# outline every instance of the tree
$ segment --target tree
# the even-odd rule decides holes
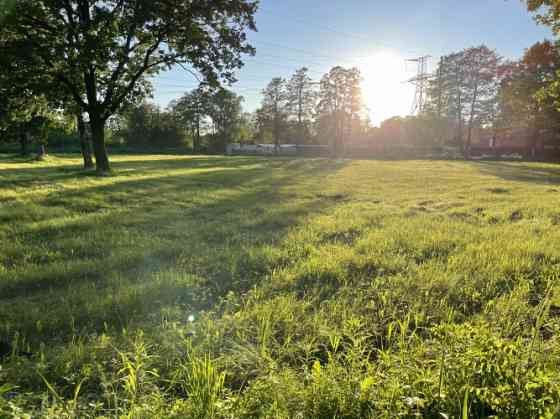
[[[449,124],[454,126],[456,131],[455,139],[463,152],[466,150],[463,138],[463,127],[465,123],[465,118],[467,110],[466,105],[467,101],[465,87],[467,77],[464,56],[464,52],[457,52],[441,57],[436,73],[436,77],[431,80],[428,89],[428,98],[425,113],[434,117],[439,120],[448,120]],[[445,131],[446,130],[442,130],[442,135]]]
[[[554,102],[550,97],[540,95],[543,89],[547,88],[556,77],[556,73],[560,68],[560,50],[551,42],[546,40],[542,42],[538,42],[525,51],[523,58],[518,61],[506,63],[502,68],[503,77],[500,89],[503,117],[508,119],[508,122],[523,126],[537,126],[542,124],[537,121],[540,117],[557,117]]]
[[[207,116],[210,105],[210,99],[211,93],[207,86],[202,86],[190,92],[186,93],[179,99],[171,104],[172,111],[177,121],[191,136],[193,140],[193,150],[196,154],[201,151],[201,132],[203,127],[204,121]]]
[[[233,92],[222,88],[213,93],[210,97],[208,109],[208,115],[211,119],[213,123],[216,141],[212,148],[216,151],[223,152],[225,150],[227,143],[235,142],[239,135],[239,131],[242,111],[242,103],[244,99]]]
[[[286,89],[286,81],[282,78],[274,78],[263,91],[263,99],[261,108],[259,112],[259,117],[261,121],[261,124],[271,126],[273,139],[276,153],[279,151],[281,138],[281,132],[286,125],[288,109],[288,97]]]
[[[468,102],[467,114],[468,118],[467,124],[468,128],[465,150],[466,156],[468,158],[472,140],[472,133],[475,123],[479,126],[493,122],[493,118],[495,115],[496,102],[499,84],[498,73],[498,68],[501,58],[496,53],[485,46],[464,49],[462,58],[465,69],[464,73],[465,75],[463,88],[465,97]]]
[[[498,116],[500,125],[504,127],[526,128],[530,129],[532,141],[530,145],[532,154],[536,153],[537,141],[541,130],[556,131],[560,126],[560,113],[554,93],[554,81],[557,73],[560,69],[560,51],[556,45],[549,41],[543,41],[535,44],[526,50],[521,60],[504,64],[501,69],[502,77],[499,94],[500,98],[500,104]]]
[[[536,13],[535,19],[540,23],[551,27],[555,34],[560,34],[560,2],[557,0],[521,0],[526,3],[529,12]]]
[[[208,86],[202,86],[190,92],[171,104],[171,110],[176,120],[193,137],[193,146],[195,153],[201,150],[201,133],[205,127],[212,134],[209,146],[214,151],[223,152],[228,143],[237,141],[240,134],[242,115],[242,106],[243,98],[231,91],[223,88],[212,89]]]
[[[141,104],[131,108],[124,114],[125,126],[121,131],[123,139],[130,145],[135,146],[152,147],[179,147],[185,144],[185,132],[180,125],[172,111],[163,110],[151,103],[145,102]]]
[[[44,129],[46,125],[46,115],[49,111],[49,107],[53,102],[60,103],[62,98],[59,92],[55,89],[51,78],[44,74],[35,74],[28,65],[29,61],[20,59],[18,46],[12,43],[13,36],[0,37],[0,128],[7,137],[19,139],[21,147],[21,154],[26,156],[29,152],[29,144],[32,133],[41,143],[40,153],[45,152],[46,138],[46,133]]]
[[[83,162],[84,169],[91,169],[95,167],[93,159],[93,151],[92,147],[90,130],[88,130],[87,125],[84,119],[84,114],[78,105],[74,103],[73,105],[69,105],[66,107],[66,111],[71,114],[75,115],[76,127],[80,143],[80,149],[82,154]]]
[[[0,95],[2,95],[0,102],[0,134],[5,138],[9,140],[16,140],[20,143],[21,155],[26,157],[29,153],[29,146],[33,138],[40,144],[39,155],[45,154],[46,150],[47,133],[46,129],[48,124],[48,107],[44,97],[36,97],[27,95],[23,92],[16,89],[18,93],[14,93],[13,89],[4,89],[0,87]]]
[[[26,98],[29,103],[39,100],[46,100],[52,109],[64,109],[75,118],[85,167],[86,169],[94,167],[92,156],[91,141],[88,135],[83,116],[84,113],[79,104],[75,102],[71,94],[60,87],[49,73],[45,71],[37,71],[41,66],[41,61],[34,55],[25,50],[29,48],[25,40],[21,40],[4,30],[0,39],[0,49],[2,53],[0,59],[0,79],[5,86],[10,86],[9,100],[16,101]],[[15,0],[10,3],[15,5]]]
[[[319,123],[325,126],[325,121],[329,127],[333,155],[337,155],[344,147],[347,134],[352,135],[352,131],[353,121],[359,119],[363,109],[361,87],[361,73],[357,68],[347,69],[340,67],[334,67],[331,71],[322,77],[320,85],[319,101],[317,107],[317,112],[319,115]]]
[[[247,112],[243,112],[240,117],[239,122],[239,139],[238,139],[240,143],[251,144],[257,139],[258,133],[258,127],[256,123],[255,113]]]
[[[317,94],[312,81],[308,74],[308,69],[304,66],[294,74],[287,84],[287,95],[288,109],[291,117],[295,119],[297,124],[297,131],[296,142],[300,144],[304,143],[310,136],[310,126],[313,110],[316,104]]]
[[[247,42],[246,31],[255,29],[254,16],[258,3],[253,0],[193,0],[15,0],[14,8],[10,8],[0,29],[0,38],[8,34],[26,46],[21,52],[34,56],[39,63],[35,69],[47,73],[71,94],[76,102],[89,116],[97,168],[100,172],[111,170],[106,150],[104,130],[107,120],[120,109],[127,100],[134,102],[135,98],[142,97],[146,87],[145,78],[173,65],[189,66],[215,85],[222,79],[234,81],[233,72],[242,66],[241,55],[255,52]]]
[[[501,59],[495,52],[484,46],[470,48],[442,57],[438,66],[435,77],[431,81],[428,90],[428,103],[426,109],[426,113],[435,117],[441,133],[446,133],[445,120],[452,121],[456,128],[456,139],[464,155],[468,158],[473,135],[473,128],[493,124],[497,110],[498,89],[500,81],[499,74]],[[467,134],[465,138],[463,131],[465,125],[467,129]]]

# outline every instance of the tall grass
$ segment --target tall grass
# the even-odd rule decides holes
[[[102,178],[81,174],[79,158],[53,157],[44,162],[26,162],[0,156],[0,339],[9,341],[13,351],[0,361],[0,417],[247,418],[383,418],[406,417],[449,418],[552,418],[560,413],[560,296],[559,292],[560,246],[559,214],[560,170],[555,165],[508,163],[337,161],[325,160],[122,155],[115,158],[115,175]]]

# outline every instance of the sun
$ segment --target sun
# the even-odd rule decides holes
[[[414,74],[407,70],[405,58],[397,53],[388,51],[381,51],[373,55],[365,61],[361,61],[358,65],[362,73],[364,79],[362,85],[365,104],[369,110],[371,120],[374,125],[378,125],[384,120],[394,116],[404,116],[409,113],[414,93],[414,88],[405,81],[410,79]]]

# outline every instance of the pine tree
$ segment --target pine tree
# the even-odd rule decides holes
[[[307,68],[304,67],[296,71],[296,72],[287,84],[287,98],[290,117],[296,121],[297,127],[296,144],[303,144],[310,136],[310,127],[313,110],[315,106],[317,98],[317,93],[311,78],[309,77]]]

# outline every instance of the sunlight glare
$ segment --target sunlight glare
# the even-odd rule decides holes
[[[396,115],[405,116],[409,113],[414,94],[414,87],[404,82],[414,76],[414,69],[411,65],[409,69],[405,64],[405,58],[394,52],[386,51],[380,51],[369,58],[366,63],[362,63],[358,66],[362,72],[363,78],[363,87],[364,101],[370,113],[371,122],[377,126],[384,120]]]

